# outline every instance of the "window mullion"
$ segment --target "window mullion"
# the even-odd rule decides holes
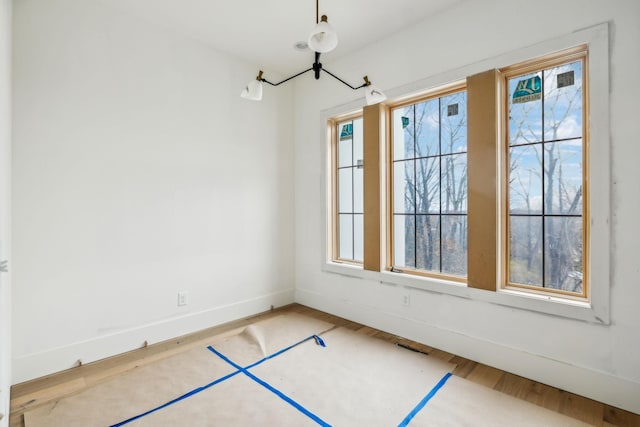
[[[542,246],[541,245],[542,253],[542,257],[541,261],[542,267],[542,274],[541,276],[542,288],[546,288],[546,250],[545,250],[547,241],[546,230],[546,185],[545,162],[545,157],[546,139],[545,134],[546,130],[545,125],[545,73],[542,69],[541,88],[542,93],[541,106],[541,141],[540,143],[542,148],[541,153],[541,170],[542,192],[541,208]]]
[[[442,257],[443,259],[442,242],[442,201],[443,163],[442,131],[442,98],[438,98],[438,128],[439,150],[438,154],[439,170],[439,181],[438,185],[439,189],[439,201],[438,232],[439,240],[438,244],[439,256],[439,271],[442,272],[443,268]]]
[[[416,105],[412,105],[413,115],[413,146],[413,190],[414,194],[413,198],[414,202],[413,210],[413,234],[414,244],[413,265],[416,270],[418,267],[418,197],[418,174],[417,163],[418,155],[417,132],[418,130],[416,124],[417,122]]]
[[[468,286],[493,291],[497,290],[499,261],[498,254],[499,229],[497,219],[500,215],[501,203],[499,203],[497,185],[500,167],[498,160],[500,147],[499,130],[499,81],[500,71],[490,70],[485,72],[468,77],[467,84],[468,148],[467,152],[468,172],[468,208],[467,212],[468,230]]]
[[[386,108],[382,103],[364,107],[363,112],[363,223],[364,230],[363,235],[363,266],[365,270],[374,271],[380,271],[381,261],[380,255],[381,241],[381,220],[380,197],[381,191],[380,180],[381,176],[380,159],[380,145],[384,138],[384,116]]]
[[[351,149],[351,205],[351,238],[352,242],[351,249],[351,259],[355,259],[355,255],[356,251],[355,246],[355,205],[355,169],[354,165],[358,162],[355,158],[355,141],[353,129],[354,129],[353,120],[351,122],[352,129],[352,133],[351,138],[352,138]]]

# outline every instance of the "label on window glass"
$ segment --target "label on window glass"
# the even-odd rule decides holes
[[[410,121],[409,117],[401,116],[402,124],[403,129],[404,129],[409,126]]]
[[[512,101],[514,104],[519,103],[524,103],[539,100],[542,98],[542,90],[541,79],[538,75],[532,77],[518,81],[516,88],[514,92]]]
[[[340,140],[347,140],[352,138],[353,132],[353,127],[352,123],[347,124],[343,125],[340,135]]]
[[[567,72],[563,73],[557,75],[557,88],[560,88],[574,85],[574,71],[572,70]]]
[[[457,104],[452,104],[447,106],[447,115],[449,116],[453,116],[458,115],[458,104],[456,103]]]

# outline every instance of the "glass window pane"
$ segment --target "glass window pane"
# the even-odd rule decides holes
[[[338,160],[337,158],[338,167],[344,167],[351,166],[353,162],[352,151],[353,146],[352,137],[352,126],[351,122],[347,122],[339,125],[338,142]]]
[[[467,114],[466,91],[446,96],[441,99],[441,154],[467,152]]]
[[[572,63],[559,66],[544,71],[544,126],[545,142],[559,139],[578,138],[582,137],[582,61]]]
[[[361,262],[363,257],[363,169],[357,167],[359,160],[362,164],[363,156],[363,119],[360,117],[353,120],[347,120],[337,125],[337,134],[332,149],[332,153],[335,157],[336,203],[337,203],[336,232],[334,246],[337,253],[331,255],[336,259]]]
[[[442,217],[442,232],[441,236],[442,254],[442,272],[444,273],[462,276],[466,276],[467,272],[467,215],[446,215]]]
[[[446,249],[449,262],[447,266],[448,274],[466,275],[467,227],[466,222],[467,202],[467,92],[459,92],[439,98],[435,98],[397,109],[393,111],[394,169],[393,199],[394,227],[393,247],[394,265],[439,273],[442,267],[441,255]],[[442,246],[440,230],[443,212],[461,214],[447,220],[448,234],[447,249]],[[415,143],[415,154],[410,151]]]
[[[415,157],[419,157],[434,156],[439,154],[440,119],[439,114],[439,99],[433,99],[422,103],[415,104],[416,138],[416,153]]]
[[[517,283],[535,286],[542,286],[542,217],[524,216],[510,216],[509,221],[510,228],[509,233],[509,281],[512,283]]]
[[[361,118],[353,120],[353,166],[358,166],[358,160],[363,161],[363,120],[364,119]]]
[[[416,221],[416,267],[423,270],[435,272],[440,272],[440,215],[418,215]]]
[[[394,202],[393,211],[395,213],[415,213],[415,190],[414,167],[414,162],[413,160],[394,162],[393,195]]]
[[[431,158],[425,158],[416,160],[416,194],[415,201],[417,213],[440,213],[440,161],[439,157],[433,157]]]
[[[353,260],[363,262],[363,235],[364,231],[363,216],[362,214],[357,214],[353,216],[353,237],[354,247]]]
[[[342,259],[353,259],[353,215],[347,214],[339,214],[339,228],[338,233],[339,245],[339,252],[338,256]]]
[[[415,232],[414,215],[394,215],[394,231],[393,236],[394,246],[393,250],[394,256],[393,265],[399,267],[415,267]]]
[[[539,100],[534,92],[539,89],[538,85],[541,85],[542,76],[542,72],[538,72],[509,79],[509,133],[510,145],[524,144],[538,142],[542,140],[542,105],[541,92]],[[514,101],[514,94],[516,95],[530,93],[529,97],[523,96],[518,98]]]
[[[545,214],[581,215],[582,211],[582,139],[551,143],[545,143],[544,148],[545,180]]]
[[[348,213],[353,212],[352,195],[352,168],[347,168],[343,169],[338,169],[338,190],[339,194],[338,207],[338,212],[343,213]]]
[[[582,257],[582,217],[546,217],[545,222],[545,287],[572,292],[582,293],[583,268]]]
[[[526,146],[510,147],[509,203],[510,214],[540,214],[542,211],[542,161],[541,144]]]
[[[509,79],[509,104],[510,108],[509,127],[510,137],[509,192],[510,226],[509,233],[510,257],[509,268],[510,282],[537,286],[581,294],[583,290],[583,187],[584,177],[583,154],[584,95],[583,90],[583,61],[579,60],[568,64],[555,66],[529,74]]]
[[[353,168],[353,213],[363,213],[363,168]]]
[[[457,154],[455,155],[442,156],[442,166],[441,205],[442,213],[467,213],[467,154]]]
[[[393,110],[393,159],[398,160],[410,158],[414,158],[414,110],[413,106],[408,106]]]

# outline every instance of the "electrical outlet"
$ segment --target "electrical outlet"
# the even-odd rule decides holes
[[[188,291],[179,291],[178,294],[178,300],[177,305],[179,306],[183,306],[188,304]]]
[[[403,306],[408,307],[410,306],[410,295],[404,293],[402,303],[403,301]]]

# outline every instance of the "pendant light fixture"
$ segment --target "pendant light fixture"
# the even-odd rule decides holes
[[[326,15],[323,15],[319,21],[318,17],[319,13],[318,0],[316,0],[316,25],[309,35],[307,44],[309,48],[315,52],[315,60],[311,67],[303,71],[285,79],[277,83],[273,83],[263,78],[263,70],[260,71],[255,80],[250,81],[245,87],[241,93],[240,97],[251,100],[260,101],[262,98],[263,87],[262,82],[266,83],[272,86],[277,86],[308,72],[313,70],[316,81],[320,78],[321,71],[323,71],[350,88],[354,90],[365,88],[365,98],[368,106],[386,100],[386,97],[380,89],[372,85],[367,76],[363,76],[364,82],[361,86],[353,86],[348,83],[334,74],[325,69],[319,61],[321,54],[329,52],[336,48],[338,41],[337,33],[329,23]]]
[[[323,15],[310,34],[307,43],[310,49],[316,52],[323,53],[329,52],[336,48],[338,42],[338,38],[336,33],[332,26],[328,23],[328,19],[326,15]]]

